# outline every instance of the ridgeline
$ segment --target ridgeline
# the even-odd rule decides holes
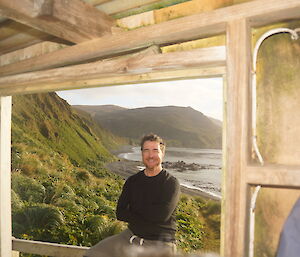
[[[127,138],[134,143],[138,142],[143,135],[152,132],[158,134],[166,140],[168,145],[171,146],[193,148],[201,148],[212,149],[221,148],[222,140],[222,126],[221,122],[206,116],[202,113],[190,107],[167,106],[161,107],[146,107],[142,108],[128,109],[112,105],[93,106],[79,105],[75,105],[74,108],[90,113],[98,124],[110,131],[116,135]]]

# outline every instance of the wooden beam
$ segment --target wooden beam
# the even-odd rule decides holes
[[[89,4],[94,6],[105,3],[106,2],[113,1],[111,0],[82,0],[85,2]],[[0,23],[1,23],[9,21],[6,17],[2,16],[0,16]],[[0,39],[2,34],[0,30]],[[1,10],[0,12],[1,14]]]
[[[53,91],[83,87],[91,87],[109,85],[148,82],[158,80],[183,79],[189,77],[215,76],[224,74],[225,56],[225,47],[213,47],[206,49],[200,49],[183,52],[178,52],[163,54],[157,54],[154,47],[132,56],[100,61],[89,64],[85,64],[49,70],[4,77],[0,78],[0,95],[7,95],[22,93],[31,93],[39,91]],[[189,70],[189,76],[184,73],[185,70]],[[202,71],[198,72],[201,66]],[[191,69],[196,67],[198,70]]]
[[[106,74],[106,76],[100,77],[96,79],[84,79],[73,82],[54,83],[44,83],[42,88],[38,84],[29,85],[29,83],[26,87],[22,86],[7,88],[0,89],[0,95],[18,95],[57,91],[84,88],[101,87],[121,85],[127,85],[145,83],[152,82],[156,82],[178,80],[194,79],[199,78],[209,78],[220,77],[225,74],[225,69],[224,65],[219,67],[195,68],[189,68],[182,70],[173,70],[157,71],[145,73],[141,73],[135,74],[127,73],[118,75],[114,74]]]
[[[162,45],[190,40],[214,35],[225,32],[226,22],[241,18],[249,19],[254,25],[262,25],[288,18],[300,17],[300,4],[299,0],[289,0],[285,1],[279,0],[257,0],[246,3],[215,10],[210,12],[203,13],[177,19],[141,28],[131,31],[123,32],[116,35],[108,35],[101,38],[89,41],[76,45],[39,57],[26,60],[16,64],[0,67],[0,76],[57,67],[78,63],[94,58],[115,55],[141,49],[153,44]]]
[[[0,256],[12,256],[12,239],[11,206],[11,117],[12,99],[10,95],[6,97],[0,97]]]
[[[48,41],[44,41],[40,43],[39,43],[11,52],[1,55],[0,56],[0,66],[9,64],[21,61],[26,59],[31,58],[55,51],[62,48],[66,47],[66,45],[58,43]],[[26,41],[23,42],[24,38],[22,38],[22,44],[25,45]],[[0,49],[2,44],[0,40]]]
[[[0,15],[0,23],[1,23],[7,20],[6,17],[1,17]]]
[[[102,36],[111,33],[111,27],[115,25],[115,23],[113,19],[93,6],[79,0],[66,1],[62,0],[21,0],[0,0],[0,14],[24,24],[60,38],[76,43],[82,42]]]
[[[300,188],[300,166],[294,166],[276,165],[268,164],[263,166],[255,165],[247,166],[245,171],[246,177],[246,182],[251,185],[273,186],[274,187],[283,187],[287,188],[292,187],[296,187]]]
[[[106,2],[113,1],[111,0],[82,0],[84,1],[95,6],[95,5],[99,5],[105,3]]]
[[[29,27],[19,23],[15,22],[11,20],[7,20],[4,22],[0,23],[0,40],[2,40],[14,35],[21,32],[25,32],[26,30],[30,29]]]
[[[114,0],[97,6],[98,9],[110,15],[111,15],[122,12],[132,9],[138,8],[143,6],[146,5],[152,4],[157,2],[161,2],[165,3],[166,2],[170,2],[170,0],[132,0],[128,1],[120,0]]]
[[[45,40],[49,40],[53,37],[49,35],[33,29],[31,29],[24,32],[18,33],[12,36],[2,40],[0,40],[0,55],[2,55],[10,52],[13,51],[36,44]]]
[[[76,257],[82,257],[89,248],[87,247],[81,247],[77,246],[67,245],[52,243],[36,241],[28,240],[17,239],[13,239],[12,242],[12,249],[23,253],[28,253],[46,256],[69,257],[69,256]],[[6,256],[12,256],[10,255],[3,255]]]
[[[245,19],[233,21],[228,23],[226,39],[227,53],[227,85],[226,100],[227,106],[226,115],[226,140],[226,157],[224,170],[225,174],[225,198],[224,206],[225,212],[225,222],[224,227],[225,235],[222,252],[224,256],[248,256],[247,251],[248,233],[248,219],[249,195],[248,197],[249,189],[245,181],[245,167],[248,161],[249,152],[250,124],[249,105],[250,101],[249,97],[250,95],[249,88],[251,65],[251,32],[249,22]]]

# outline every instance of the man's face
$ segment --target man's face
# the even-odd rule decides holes
[[[143,162],[147,169],[154,169],[160,166],[161,165],[164,154],[161,149],[159,143],[154,141],[145,141],[143,146],[142,153],[142,158]]]

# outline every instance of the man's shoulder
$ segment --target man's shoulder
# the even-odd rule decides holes
[[[140,178],[143,174],[143,172],[141,171],[138,172],[132,175],[127,178],[128,181],[133,181]]]
[[[179,184],[179,182],[177,178],[171,174],[166,170],[164,168],[163,172],[164,170],[165,175],[164,175],[167,181],[169,181],[173,183]]]

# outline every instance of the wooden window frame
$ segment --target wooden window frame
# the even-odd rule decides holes
[[[248,255],[248,241],[249,221],[248,212],[250,197],[250,186],[259,184],[268,186],[300,188],[300,168],[275,165],[258,166],[250,161],[251,135],[251,28],[270,24],[290,19],[300,19],[300,0],[257,0],[242,4],[224,8],[206,13],[194,15],[124,33],[117,36],[113,35],[80,44],[38,57],[36,63],[43,64],[40,71],[34,74],[20,69],[20,74],[8,76],[1,72],[5,66],[0,68],[0,98],[1,109],[0,130],[0,159],[1,163],[0,186],[0,227],[1,231],[0,244],[0,256],[10,256],[11,243],[11,223],[5,219],[11,215],[10,204],[10,187],[10,156],[11,96],[17,94],[27,94],[33,92],[47,92],[56,90],[89,87],[96,86],[97,80],[102,79],[101,85],[129,84],[146,81],[168,80],[193,77],[221,76],[226,74],[224,106],[225,110],[223,148],[223,165],[224,171],[223,184],[222,215],[221,252],[222,256],[239,257]],[[105,73],[98,77],[86,78],[91,84],[82,85],[67,78],[63,81],[53,83],[53,76],[44,80],[43,87],[30,89],[30,84],[32,76],[47,72],[54,72],[48,69],[64,64],[76,63],[82,56],[89,57],[93,52],[84,52],[84,46],[91,49],[99,57],[105,55],[103,49],[110,53],[121,54],[133,49],[141,49],[151,42],[159,45],[215,35],[220,33],[226,33],[226,72],[222,64],[216,71],[214,67],[202,67],[199,63],[191,67],[184,65],[176,69],[155,69],[155,64],[150,71],[142,71],[135,73],[126,72],[116,79],[116,73]],[[65,52],[65,57],[59,57],[60,64],[55,59],[57,55]],[[115,44],[108,44],[111,38]],[[51,57],[48,63],[44,58]],[[17,87],[14,85],[21,80]],[[130,42],[127,49],[126,43]],[[17,67],[18,63],[13,65]]]

